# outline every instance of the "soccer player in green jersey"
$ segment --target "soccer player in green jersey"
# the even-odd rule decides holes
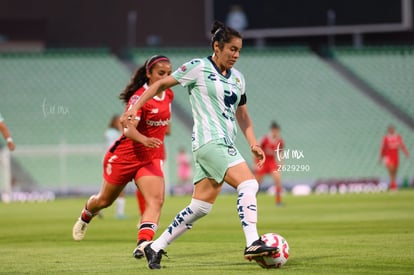
[[[133,120],[138,109],[142,107],[145,102],[161,91],[178,84],[188,88],[194,122],[192,138],[192,147],[195,161],[194,190],[190,204],[177,214],[173,221],[161,235],[153,242],[142,243],[141,247],[148,261],[149,269],[161,269],[160,262],[165,248],[178,237],[192,227],[193,223],[209,213],[222,187],[224,182],[237,189],[238,194],[237,203],[237,209],[246,241],[244,257],[249,260],[266,255],[277,253],[277,248],[266,246],[259,236],[257,229],[257,211],[256,194],[258,190],[258,184],[252,172],[234,144],[237,128],[237,122],[251,148],[252,153],[259,159],[257,164],[261,167],[265,158],[263,150],[257,144],[252,122],[247,109],[245,89],[245,80],[242,74],[233,67],[239,57],[242,46],[242,38],[239,32],[216,21],[211,29],[213,55],[205,58],[194,59],[184,64],[171,75],[151,85],[131,109],[123,114],[121,120],[123,127],[129,127]]]

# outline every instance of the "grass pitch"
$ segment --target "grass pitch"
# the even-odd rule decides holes
[[[211,213],[196,223],[192,229],[167,248],[169,258],[163,257],[161,270],[148,270],[146,260],[137,260],[132,257],[136,239],[137,207],[134,197],[127,197],[127,220],[116,220],[113,207],[104,210],[104,219],[95,218],[90,225],[85,239],[80,242],[73,241],[71,236],[72,226],[79,215],[86,198],[62,199],[46,203],[22,203],[0,204],[0,274],[7,274],[176,274],[399,274],[414,274],[414,190],[405,190],[394,193],[329,195],[314,195],[303,197],[284,196],[285,207],[275,207],[273,198],[265,194],[258,194],[259,219],[258,228],[260,233],[276,232],[285,237],[290,245],[290,256],[286,265],[279,269],[262,269],[256,263],[243,260],[244,238],[236,211],[236,194],[220,195]],[[176,213],[189,203],[191,197],[169,197],[165,202],[158,234],[168,225]]]

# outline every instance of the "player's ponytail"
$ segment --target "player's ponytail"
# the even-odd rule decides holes
[[[136,91],[145,84],[148,80],[148,79],[146,75],[146,66],[144,63],[144,65],[137,69],[130,81],[130,82],[120,94],[119,97],[125,104],[128,104],[129,100]]]
[[[126,87],[121,93],[118,97],[126,104],[128,104],[129,100],[134,93],[146,83],[149,81],[148,76],[147,78],[146,71],[151,72],[154,65],[159,62],[162,61],[166,61],[170,62],[170,61],[166,56],[160,55],[155,55],[151,57],[144,63],[144,65],[137,69],[130,82]]]
[[[219,49],[223,49],[225,43],[229,43],[230,41],[233,37],[242,38],[241,34],[239,32],[232,28],[225,25],[221,22],[219,21],[215,21],[212,26],[211,32],[212,36],[212,38],[211,45],[214,50],[214,42],[218,41],[219,45]]]

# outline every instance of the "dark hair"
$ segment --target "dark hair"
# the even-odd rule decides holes
[[[138,68],[132,77],[130,82],[120,94],[119,97],[125,104],[127,104],[132,95],[140,88],[149,80],[146,74],[147,71],[152,72],[152,69],[155,64],[161,61],[166,61],[170,62],[170,61],[166,56],[160,55],[155,55],[146,60],[146,61],[142,66]]]
[[[278,123],[274,121],[272,121],[270,127],[272,129],[280,129],[280,127]]]
[[[215,21],[213,24],[211,31],[212,36],[212,40],[211,45],[214,50],[214,43],[216,40],[219,44],[219,49],[223,49],[225,43],[229,43],[232,38],[235,37],[242,39],[242,37],[240,33],[234,29],[223,24],[223,23],[219,21]]]

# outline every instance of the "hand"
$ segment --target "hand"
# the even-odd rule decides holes
[[[152,148],[159,148],[161,146],[162,142],[162,141],[157,138],[150,137],[146,137],[143,141],[142,144],[147,147]]]
[[[7,144],[10,151],[13,151],[15,149],[15,145],[13,141],[9,142]]]
[[[253,145],[252,147],[251,145],[251,150],[254,155],[258,160],[257,165],[259,169],[260,168],[262,167],[264,163],[266,158],[264,152],[261,147],[257,145]]]
[[[136,113],[137,112],[132,109],[129,110],[123,113],[120,117],[120,121],[121,125],[125,128],[129,123],[127,122],[131,122],[131,120],[135,119]]]

